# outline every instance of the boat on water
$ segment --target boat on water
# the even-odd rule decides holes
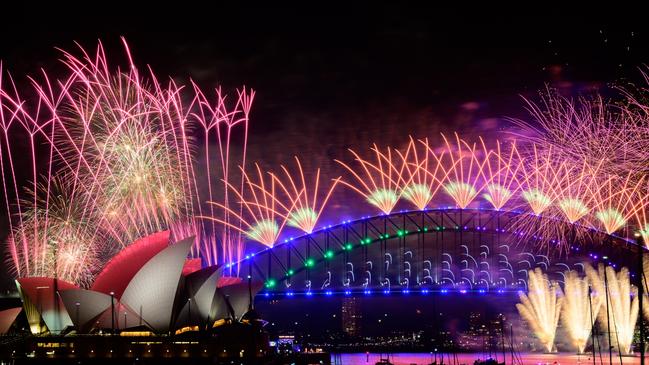
[[[385,358],[381,358],[380,360],[375,363],[375,365],[394,365],[389,359]]]

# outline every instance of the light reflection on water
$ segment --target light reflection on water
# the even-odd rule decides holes
[[[586,355],[579,355],[567,353],[550,354],[530,353],[522,353],[517,355],[522,360],[522,364],[537,365],[586,365],[593,364],[592,356]],[[346,353],[340,354],[332,355],[332,364],[347,365],[373,365],[382,358],[386,358],[388,355],[376,353]],[[431,363],[436,359],[428,353],[395,353],[389,355],[390,363],[397,365],[408,365],[412,364],[423,365]],[[489,354],[481,353],[464,353],[456,355],[456,359],[448,355],[444,355],[444,364],[453,365],[472,365],[477,359],[482,360],[489,358]],[[622,364],[640,364],[639,357],[622,357]],[[596,358],[596,365],[604,364],[608,363],[608,354],[602,354],[601,362],[598,354]],[[615,364],[620,364],[620,358],[615,352],[613,360]],[[502,362],[502,354],[491,354],[500,362]],[[508,353],[506,357],[506,364],[511,364],[511,355]],[[438,353],[437,362],[442,362]],[[517,359],[516,364],[521,364]]]

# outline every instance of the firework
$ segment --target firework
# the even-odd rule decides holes
[[[515,143],[511,143],[508,153],[503,150],[500,142],[496,140],[496,150],[488,150],[481,138],[484,153],[487,157],[485,162],[484,171],[486,183],[485,192],[482,197],[489,202],[496,210],[501,210],[517,192],[519,185],[516,178],[522,165]]]
[[[295,201],[288,206],[283,204],[278,197],[276,187],[276,179],[273,175],[264,173],[258,164],[255,164],[256,175],[251,176],[241,169],[244,177],[244,187],[243,192],[239,193],[239,189],[228,182],[228,186],[242,208],[243,213],[239,213],[231,207],[219,202],[208,202],[213,205],[228,212],[233,219],[232,221],[227,221],[217,217],[207,216],[199,217],[220,223],[240,232],[249,238],[271,248],[276,243],[282,230],[289,219],[289,215],[295,207]]]
[[[599,319],[600,324],[606,331],[610,331],[612,337],[610,346],[615,346],[621,354],[630,354],[636,323],[638,318],[639,304],[636,287],[630,284],[629,272],[626,268],[622,268],[617,274],[613,267],[600,265],[598,272],[591,270],[587,273],[598,293],[605,293]]]
[[[616,232],[626,225],[629,219],[637,215],[638,211],[644,209],[647,199],[643,190],[643,179],[633,181],[631,173],[625,178],[621,178],[614,176],[609,176],[594,193],[596,198],[595,217],[604,231],[609,234]]]
[[[98,264],[83,260],[95,258],[99,252],[113,253],[137,238],[184,221],[195,225],[202,253],[207,262],[215,263],[219,260],[235,261],[243,251],[239,232],[231,229],[229,225],[207,227],[203,221],[194,221],[194,215],[202,216],[206,199],[228,205],[230,192],[226,182],[243,189],[243,177],[237,171],[231,172],[233,164],[245,166],[248,118],[255,92],[241,89],[232,109],[225,104],[226,96],[217,90],[216,99],[208,98],[198,87],[186,88],[171,81],[166,86],[160,83],[151,70],[144,77],[135,66],[125,43],[128,65],[124,70],[109,67],[101,42],[94,54],[80,48],[81,58],[64,51],[62,61],[68,72],[60,79],[51,79],[44,71],[40,80],[31,78],[34,94],[26,98],[20,95],[11,78],[3,85],[0,70],[0,121],[3,136],[0,157],[7,212],[11,212],[9,244],[12,264],[17,276],[34,275],[34,266],[45,274],[48,266],[59,265],[58,271],[80,265],[96,268]],[[50,242],[60,262],[44,259],[40,242],[59,230],[49,211],[58,208],[52,187],[56,176],[64,176],[66,183],[61,194],[70,200],[65,204],[76,208],[78,222],[86,222],[93,229],[75,229],[75,245],[66,245],[57,240]],[[25,152],[14,148],[14,141],[24,137],[30,148],[31,174],[27,177],[16,167]],[[243,136],[243,151],[231,157],[232,140],[237,133]],[[205,141],[204,159],[198,159],[194,136],[204,131],[200,139]],[[31,192],[38,191],[39,196],[21,191],[20,180],[31,180]],[[215,187],[212,181],[217,181],[221,189]],[[230,221],[228,212],[223,220]],[[201,189],[207,184],[207,192]]]
[[[400,156],[407,175],[404,178],[404,185],[401,192],[402,197],[415,206],[418,210],[424,210],[428,205],[442,185],[441,182],[445,180],[444,171],[441,165],[441,156],[437,155],[430,146],[428,139],[420,140],[417,144],[411,137],[405,152],[396,151]]]
[[[442,137],[446,146],[447,156],[449,161],[445,164],[446,174],[448,182],[444,183],[444,190],[459,208],[463,209],[467,208],[476,197],[482,188],[483,178],[483,174],[482,170],[486,160],[485,156],[480,157],[479,151],[477,151],[475,143],[471,145],[465,141],[460,139],[457,133],[455,135],[455,143],[453,146],[443,134]]]
[[[547,277],[539,268],[529,271],[528,280],[528,295],[522,293],[519,295],[521,303],[515,305],[524,320],[528,323],[539,340],[547,352],[552,352],[554,345],[554,340],[559,319],[562,303],[562,299],[559,295],[560,289],[556,282],[549,282]]]
[[[374,144],[371,150],[374,152],[374,162],[361,158],[355,151],[349,150],[354,156],[356,161],[360,164],[361,172],[358,172],[350,165],[338,160],[335,161],[342,165],[353,177],[356,184],[341,179],[341,183],[349,187],[364,197],[367,202],[379,209],[385,214],[389,214],[397,203],[400,197],[400,188],[403,183],[403,177],[405,164],[397,165],[390,148],[383,152]]]
[[[273,178],[288,199],[288,203],[294,208],[290,210],[284,205],[284,209],[289,210],[288,215],[287,225],[300,229],[307,234],[313,231],[323,209],[326,205],[340,178],[335,178],[327,190],[323,199],[318,202],[318,196],[320,184],[320,169],[317,169],[315,175],[311,184],[307,184],[307,180],[299,159],[295,157],[297,169],[297,178],[293,178],[294,174],[286,166],[281,166],[284,173],[284,179],[280,178],[273,174]]]
[[[570,271],[565,274],[564,294],[562,306],[562,322],[566,329],[572,345],[577,349],[578,353],[584,353],[585,348],[589,338],[596,319],[600,310],[602,301],[601,296],[591,291],[588,277],[580,278],[576,271]],[[598,276],[593,278],[597,280]]]
[[[100,238],[95,226],[96,221],[84,213],[83,201],[72,196],[70,189],[57,177],[47,184],[39,184],[37,191],[28,192],[36,200],[37,204],[22,212],[21,218],[22,223],[11,232],[9,239],[9,247],[16,276],[21,277],[36,276],[57,278],[82,285],[89,285],[99,262],[98,253],[93,244],[94,240]],[[24,205],[30,206],[31,200]]]
[[[559,159],[578,166],[585,162],[593,166],[600,164],[603,173],[623,176],[629,173],[639,176],[645,175],[648,171],[649,159],[646,153],[647,129],[642,127],[646,108],[637,108],[644,104],[633,98],[627,105],[636,105],[635,109],[622,105],[614,105],[599,97],[572,100],[561,96],[555,91],[547,90],[538,104],[525,99],[533,122],[514,120],[525,131],[520,135],[540,148],[551,149]]]

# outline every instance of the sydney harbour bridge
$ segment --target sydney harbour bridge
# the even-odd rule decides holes
[[[520,219],[544,220],[544,218],[517,211],[500,211],[485,209],[469,209],[445,208],[400,212],[347,221],[298,237],[291,237],[273,247],[254,254],[249,254],[239,262],[226,265],[238,270],[242,277],[266,283],[259,295],[266,297],[290,297],[296,295],[369,295],[396,293],[445,294],[450,292],[488,294],[516,293],[527,290],[528,271],[540,267],[552,279],[562,283],[566,272],[573,270],[583,274],[583,263],[635,268],[638,248],[635,241],[577,225],[557,221],[544,223],[559,225],[571,232],[584,231],[590,239],[572,244],[516,230]]]

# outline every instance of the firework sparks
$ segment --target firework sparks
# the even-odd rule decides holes
[[[318,197],[320,185],[320,169],[317,169],[311,185],[307,183],[307,179],[299,159],[295,157],[298,178],[293,178],[294,175],[286,166],[281,166],[284,173],[284,182],[274,174],[272,175],[278,185],[284,193],[290,203],[295,208],[289,209],[284,205],[284,209],[289,210],[287,225],[300,229],[306,233],[311,233],[314,229],[321,214],[336,186],[341,178],[335,178],[327,190],[323,199],[319,201]]]
[[[488,150],[483,141],[481,139],[484,154],[488,156],[485,163],[485,168],[483,169],[487,183],[483,197],[486,200],[497,210],[501,210],[514,195],[518,189],[517,174],[522,164],[515,143],[511,143],[508,154],[503,150],[500,142],[496,140],[496,151]]]
[[[612,342],[609,346],[615,346],[621,354],[630,354],[634,333],[639,311],[639,304],[636,287],[630,284],[630,276],[627,268],[622,268],[617,274],[613,267],[600,265],[598,272],[591,270],[589,276],[598,293],[605,293],[608,299],[608,303],[604,302],[603,306],[608,306],[608,308],[602,307],[600,311],[600,324],[606,331],[610,331],[612,338]]]
[[[43,71],[42,82],[31,78],[34,94],[27,99],[35,102],[26,103],[11,80],[9,87],[3,85],[0,70],[0,119],[3,137],[0,156],[7,212],[11,212],[10,231],[11,260],[17,276],[34,275],[32,267],[57,265],[59,270],[71,270],[74,265],[97,268],[101,263],[88,263],[99,251],[114,252],[139,237],[171,226],[178,221],[192,221],[201,237],[202,253],[208,262],[216,263],[220,254],[229,261],[237,260],[242,251],[242,241],[236,238],[241,233],[230,234],[230,226],[225,226],[221,237],[215,239],[219,227],[212,226],[209,231],[202,222],[193,222],[193,214],[202,215],[204,200],[217,200],[229,205],[229,189],[223,189],[224,197],[218,197],[209,181],[235,181],[236,177],[229,171],[232,164],[245,165],[248,117],[255,92],[244,89],[239,91],[234,108],[228,108],[219,89],[215,103],[204,95],[196,85],[191,91],[171,81],[164,87],[151,72],[144,78],[131,60],[128,46],[124,43],[128,60],[127,72],[109,67],[101,42],[94,54],[81,49],[82,58],[63,51],[63,62],[69,74],[60,80],[53,80]],[[89,221],[90,230],[76,229],[75,248],[60,242],[52,244],[60,262],[49,262],[36,252],[44,250],[28,239],[35,237],[37,242],[57,230],[57,221],[49,218],[57,208],[52,188],[56,176],[65,176],[66,182],[62,195],[67,196],[82,220]],[[22,176],[16,176],[16,158],[24,158],[13,148],[12,140],[26,137],[31,153],[31,191],[43,196],[44,205],[29,194],[21,193],[19,187]],[[206,142],[204,167],[198,166],[193,136],[200,126],[206,134],[200,139]],[[235,129],[243,132],[243,152],[235,158],[230,157],[231,143]],[[199,191],[204,182],[196,173],[207,170],[208,192]],[[212,160],[221,161],[220,169],[210,169]],[[36,171],[44,162],[46,172]],[[44,180],[43,189],[37,186],[38,180]],[[49,148],[36,148],[41,143]],[[27,237],[26,230],[34,232]]]
[[[37,192],[29,192],[37,202],[35,206],[23,212],[22,217],[22,224],[16,227],[9,237],[9,246],[13,260],[12,265],[16,275],[21,277],[36,276],[59,278],[69,282],[85,285],[90,283],[94,274],[92,270],[97,268],[99,261],[93,242],[100,237],[96,231],[94,218],[84,214],[83,201],[75,199],[70,194],[71,189],[63,183],[60,178],[55,178],[48,184],[39,184]],[[21,245],[25,241],[28,246]]]
[[[259,165],[255,163],[256,176],[251,176],[241,169],[244,177],[244,191],[240,193],[238,188],[228,182],[228,186],[238,200],[243,210],[241,214],[229,206],[218,202],[208,202],[213,205],[228,212],[233,219],[229,222],[218,217],[204,216],[199,218],[211,220],[227,226],[242,233],[251,239],[271,248],[277,241],[282,230],[288,221],[290,212],[294,209],[295,202],[289,206],[284,205],[278,197],[276,187],[276,179],[270,174],[264,174]]]
[[[361,173],[357,172],[353,167],[337,159],[336,162],[342,165],[354,178],[356,185],[341,179],[341,182],[363,196],[367,202],[381,210],[385,214],[389,214],[397,203],[400,197],[400,187],[403,181],[403,176],[405,164],[400,167],[396,165],[393,156],[391,149],[388,148],[386,152],[383,152],[375,145],[371,148],[374,153],[374,162],[363,159],[354,151],[350,150],[361,167]]]
[[[529,271],[528,288],[528,294],[519,294],[521,303],[515,305],[522,317],[531,327],[537,337],[548,353],[553,351],[554,341],[562,304],[562,298],[558,296],[561,290],[556,282],[549,282],[547,277],[539,268]]]
[[[588,277],[582,278],[574,271],[566,272],[561,317],[572,344],[581,355],[584,351],[594,325],[594,321],[597,317],[601,307],[601,296],[591,291]],[[597,276],[591,278],[597,280]]]
[[[481,184],[483,181],[483,174],[482,170],[487,158],[480,161],[479,154],[476,148],[476,144],[469,145],[466,141],[460,139],[457,133],[455,135],[455,143],[453,146],[443,134],[442,137],[445,143],[448,158],[450,160],[446,167],[446,176],[449,181],[444,186],[444,191],[448,194],[458,207],[465,209],[471,204],[481,190]]]
[[[397,150],[407,173],[407,178],[401,193],[402,196],[419,210],[424,210],[441,187],[441,183],[445,178],[440,158],[444,152],[439,156],[434,152],[429,143],[428,139],[420,140],[418,145],[411,137],[408,146],[403,154]],[[418,147],[424,150],[419,151]]]
[[[595,190],[595,194],[597,203],[595,210],[595,217],[599,222],[601,226],[606,233],[611,234],[621,229],[633,217],[637,215],[638,211],[644,209],[647,199],[643,190],[643,180],[633,181],[630,173],[626,178],[622,179],[611,175],[604,183],[602,183],[600,188]]]

